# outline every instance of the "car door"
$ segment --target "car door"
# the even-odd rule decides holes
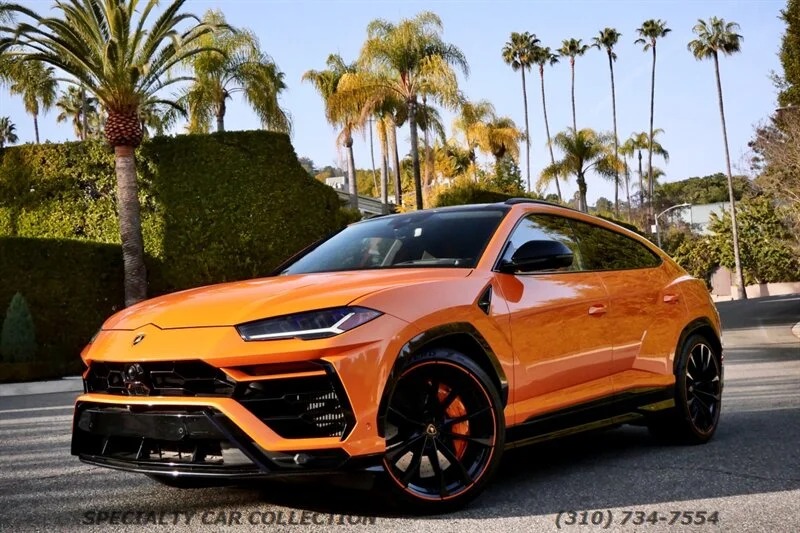
[[[670,384],[672,380],[671,354],[686,312],[678,287],[671,284],[674,273],[663,265],[662,259],[643,244],[619,232],[582,221],[573,221],[586,269],[598,272],[608,292],[609,304],[607,319],[609,335],[613,343],[612,374],[615,391]]]
[[[567,218],[542,214],[529,214],[521,219],[511,234],[499,262],[509,261],[515,250],[527,242],[554,240],[565,244],[574,253],[572,266],[564,269],[526,273],[496,273],[497,287],[506,301],[510,314],[511,342],[517,361],[515,373],[515,409],[517,422],[524,422],[539,414],[582,403],[611,393],[610,367],[613,353],[605,331],[607,327],[605,315],[608,306],[607,295],[599,274],[582,270],[579,248]]]

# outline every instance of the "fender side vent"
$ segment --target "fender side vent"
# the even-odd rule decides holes
[[[492,297],[493,293],[491,283],[485,289],[477,301],[477,306],[487,315],[489,315],[491,306]]]

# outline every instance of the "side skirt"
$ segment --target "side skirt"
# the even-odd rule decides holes
[[[627,423],[635,422],[655,412],[674,407],[674,386],[660,388],[639,389],[622,392],[609,397],[530,418],[524,422],[507,429],[506,438],[506,450],[543,441],[554,439],[582,432]]]

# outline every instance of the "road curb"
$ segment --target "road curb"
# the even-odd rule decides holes
[[[29,382],[0,384],[0,397],[65,392],[78,392],[83,391],[83,383],[80,376],[72,376],[56,380],[36,382]]]

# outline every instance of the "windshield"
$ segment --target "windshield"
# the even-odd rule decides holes
[[[501,207],[493,208],[482,207],[473,209],[424,211],[378,218],[351,225],[318,246],[297,260],[280,273],[286,275],[319,272],[389,268],[450,267],[471,268],[476,265],[483,251],[507,210]]]

